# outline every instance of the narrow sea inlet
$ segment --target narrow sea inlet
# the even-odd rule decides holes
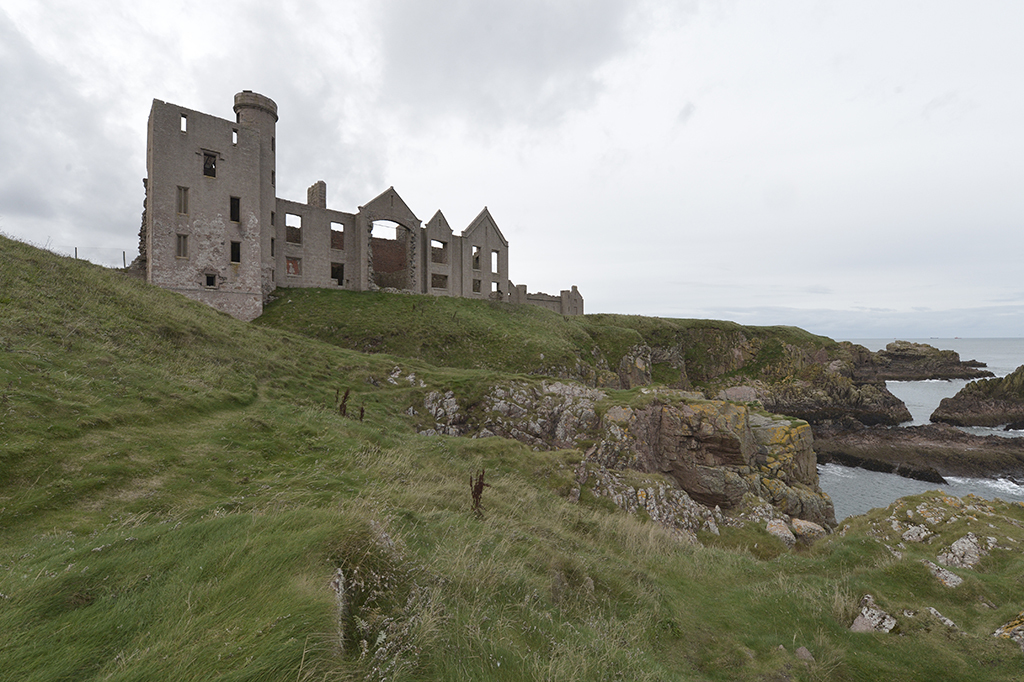
[[[998,498],[1003,500],[1024,502],[1024,486],[1006,479],[948,478],[949,484],[945,486],[836,464],[818,465],[821,488],[833,499],[836,519],[841,521],[848,516],[862,514],[873,508],[887,506],[900,497],[937,489],[955,496],[973,494],[987,499]],[[985,363],[996,376],[1004,376],[1024,363],[1024,339],[907,339],[919,343],[926,343],[937,348],[956,350],[963,360],[975,359]],[[913,417],[906,425],[928,424],[930,416],[943,398],[952,396],[969,382],[956,380],[949,381],[886,382],[890,391],[905,402]],[[1007,437],[1022,437],[1024,433],[979,427],[971,427],[964,430],[975,435],[997,435]],[[891,339],[856,339],[850,340],[874,351],[882,349]]]

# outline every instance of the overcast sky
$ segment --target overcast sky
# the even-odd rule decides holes
[[[305,200],[305,188],[320,178],[328,183],[328,207],[351,212],[393,184],[422,221],[441,209],[458,232],[486,205],[510,243],[510,277],[533,291],[553,292],[577,284],[589,311],[734,320],[746,324],[790,324],[836,338],[1024,335],[1024,1],[831,1],[409,0],[332,2],[97,2],[1,0],[0,5],[0,232],[114,266],[136,255],[143,195],[147,116],[154,98],[231,119],[234,93],[251,88],[279,104],[277,187],[281,198]]]

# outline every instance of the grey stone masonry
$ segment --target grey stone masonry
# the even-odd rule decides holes
[[[154,99],[149,119],[147,154],[147,192],[141,249],[145,251],[147,280],[246,321],[259,316],[270,293],[278,287],[317,287],[365,291],[391,288],[425,294],[495,300],[542,306],[564,315],[583,315],[583,298],[575,286],[557,296],[527,293],[525,285],[513,285],[508,274],[508,243],[486,206],[461,234],[456,236],[440,210],[424,225],[392,187],[351,213],[327,208],[327,184],[321,180],[309,187],[305,204],[276,197],[276,102],[258,93],[244,91],[234,96],[234,122]]]

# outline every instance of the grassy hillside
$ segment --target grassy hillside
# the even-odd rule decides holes
[[[369,295],[382,309],[357,312],[384,342],[372,356],[295,332],[287,293],[259,324],[247,324],[96,266],[58,257],[0,236],[0,632],[0,678],[15,680],[327,680],[878,679],[1010,679],[1020,671],[1021,649],[990,634],[1022,609],[1018,579],[1024,571],[1020,550],[995,551],[954,591],[940,586],[919,562],[969,529],[1024,543],[1024,508],[997,503],[989,516],[972,511],[933,529],[940,534],[933,544],[911,545],[899,561],[881,543],[895,544],[885,511],[851,522],[846,532],[799,551],[788,551],[759,527],[728,529],[697,546],[681,545],[659,525],[585,492],[577,504],[565,499],[580,452],[535,452],[515,441],[415,436],[410,410],[432,389],[481,390],[507,370],[538,369],[521,358],[575,360],[580,349],[621,348],[633,338],[624,318],[563,319],[541,311],[431,298],[442,317],[470,318],[473,328],[452,327],[441,344],[420,297]],[[854,634],[847,630],[866,591],[887,610],[914,609],[921,615],[900,621],[904,636]],[[486,470],[482,517],[472,513],[468,478]],[[499,352],[491,327],[522,331]],[[922,610],[930,605],[957,622],[954,634]],[[398,306],[425,320],[401,333]],[[793,655],[803,645],[817,659],[807,664]],[[341,599],[331,585],[341,571],[345,588]],[[626,472],[635,484],[660,481]],[[348,390],[347,415],[337,407]]]
[[[279,298],[270,304],[256,324],[290,331],[340,347],[372,353],[385,353],[419,359],[441,366],[577,377],[593,383],[608,383],[629,349],[641,344],[673,351],[654,361],[653,378],[665,384],[701,384],[731,371],[756,377],[773,365],[783,365],[782,375],[789,371],[789,359],[783,351],[783,344],[790,344],[811,353],[823,348],[838,354],[839,346],[832,340],[792,327],[750,327],[722,321],[668,319],[608,314],[566,317],[536,306],[490,303],[454,298],[315,289],[279,290]]]

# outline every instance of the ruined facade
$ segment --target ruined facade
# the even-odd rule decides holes
[[[327,208],[327,186],[322,180],[309,187],[305,204],[276,197],[276,103],[262,95],[247,90],[234,95],[234,122],[154,99],[149,119],[147,157],[147,193],[140,258],[145,258],[147,281],[208,304],[239,319],[250,320],[260,315],[269,294],[277,287],[320,287],[363,291],[390,288],[424,294],[498,300],[542,306],[565,315],[583,314],[583,299],[575,286],[557,296],[527,293],[526,286],[513,284],[508,277],[508,243],[486,208],[457,236],[440,210],[424,225],[392,187],[351,213]],[[375,227],[393,229],[394,237],[375,236]]]

